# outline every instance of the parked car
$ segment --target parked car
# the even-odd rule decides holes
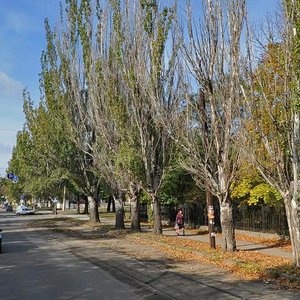
[[[23,206],[19,206],[16,210],[16,215],[32,215],[36,212],[35,211],[27,207],[22,205]]]

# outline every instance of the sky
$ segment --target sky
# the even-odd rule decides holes
[[[5,176],[14,144],[15,146],[17,132],[21,130],[25,121],[23,111],[23,103],[22,92],[24,88],[28,89],[34,102],[38,103],[40,96],[39,88],[40,58],[42,51],[45,47],[46,43],[45,38],[44,21],[47,17],[53,27],[59,18],[59,0],[0,0],[0,176]],[[248,0],[249,17],[252,22],[257,22],[264,16],[278,7],[279,0]],[[179,4],[184,6],[186,0],[178,0]],[[201,0],[193,0],[193,7]],[[172,3],[175,0],[164,0],[168,3]]]

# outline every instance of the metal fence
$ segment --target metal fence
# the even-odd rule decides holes
[[[285,211],[283,207],[270,207],[266,205],[260,206],[250,206],[234,207],[233,213],[235,224],[235,228],[238,229],[252,231],[258,231],[263,232],[276,233],[283,236],[289,236],[288,227]]]
[[[266,205],[248,206],[243,206],[233,205],[233,216],[235,228],[240,230],[253,231],[272,233],[276,233],[283,236],[287,236],[289,235],[287,222],[285,212],[283,207],[270,207]],[[185,222],[188,226],[196,228],[208,224],[207,217],[207,210],[206,203],[200,203],[183,207],[185,218]],[[162,209],[165,219],[168,218],[171,222],[175,220],[176,211],[175,208],[171,209],[165,205]],[[215,226],[218,231],[221,231],[220,220],[220,211],[218,203],[214,202]]]

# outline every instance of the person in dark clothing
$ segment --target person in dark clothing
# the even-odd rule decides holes
[[[183,210],[180,208],[176,216],[175,225],[175,231],[178,236],[180,234],[180,230],[183,229],[183,236],[184,234],[184,219]]]

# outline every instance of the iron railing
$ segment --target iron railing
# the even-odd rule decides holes
[[[239,206],[235,203],[233,206],[233,216],[235,228],[237,229],[249,231],[255,231],[271,233],[276,233],[283,236],[288,236],[289,234],[285,211],[283,207],[271,207],[266,205],[248,206]],[[205,202],[192,205],[185,205],[183,206],[185,218],[185,223],[192,227],[196,228],[202,225],[206,226],[208,224],[207,217],[207,208]],[[162,206],[162,214],[164,215],[164,219],[168,219],[172,222],[176,214],[175,208],[170,209],[168,206]],[[215,226],[218,231],[221,231],[220,220],[220,211],[218,203],[214,202]],[[175,211],[172,213],[172,209]]]

